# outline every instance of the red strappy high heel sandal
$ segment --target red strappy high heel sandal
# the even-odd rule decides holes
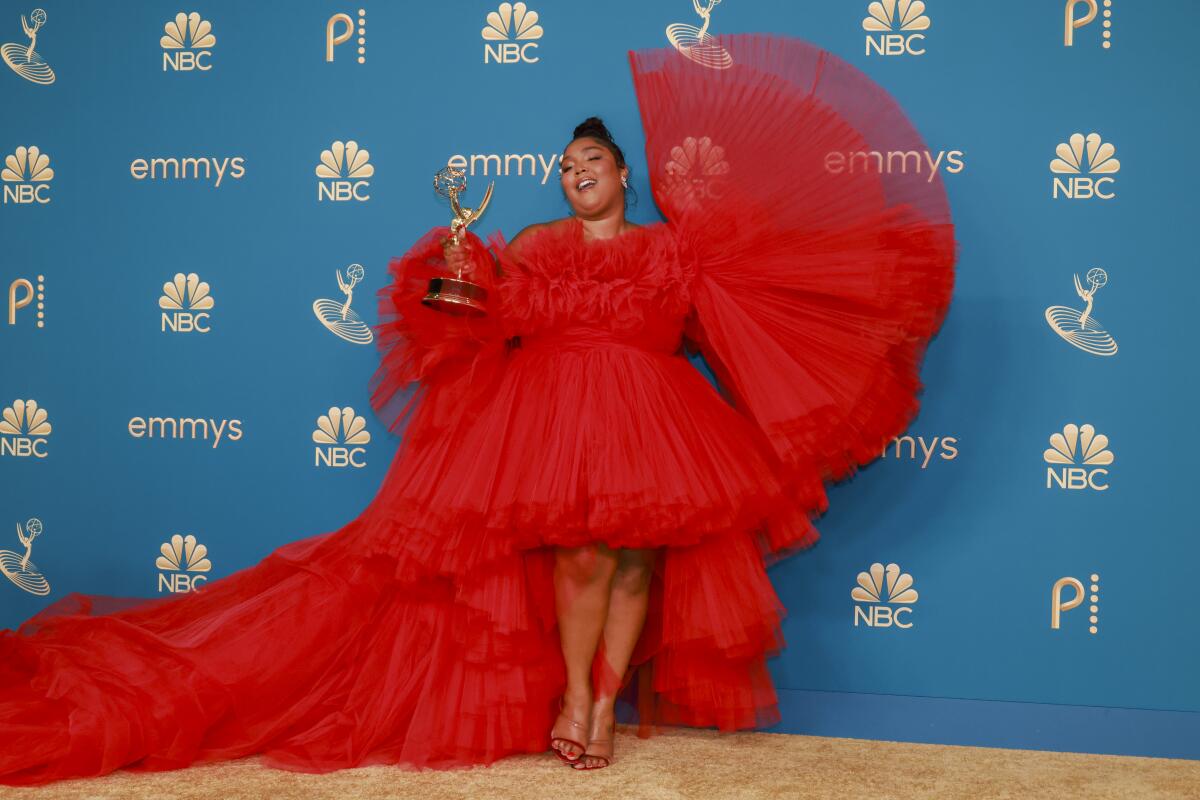
[[[589,739],[585,752],[572,763],[573,769],[584,770],[600,769],[610,765],[613,760],[613,749],[616,723],[615,718],[608,729],[609,735],[603,739]],[[585,758],[602,759],[603,763],[595,765],[580,764]]]
[[[564,711],[564,700],[560,696],[558,717],[551,729],[550,748],[560,760],[567,764],[575,764],[586,749],[586,745],[566,737],[553,735],[554,729],[558,727],[559,720],[563,720],[587,734],[587,726],[565,716]],[[579,748],[580,754],[573,758],[568,756],[554,746],[555,742],[562,742]]]

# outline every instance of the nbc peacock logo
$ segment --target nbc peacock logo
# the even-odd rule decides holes
[[[162,311],[160,324],[162,332],[185,333],[191,332],[208,333],[211,329],[209,323],[210,314],[215,304],[210,285],[193,272],[188,274],[176,273],[172,281],[163,284],[163,291],[157,303]]]
[[[663,170],[665,177],[663,184],[671,204],[677,207],[702,206],[706,203],[718,201],[725,196],[725,179],[731,170],[723,147],[714,143],[709,136],[697,138],[689,136],[672,148]]]
[[[314,450],[314,466],[341,468],[348,467],[361,468],[366,466],[366,446],[371,440],[370,432],[366,428],[366,419],[356,413],[351,406],[341,408],[331,407],[326,414],[320,415],[317,420],[317,427],[312,434],[312,439],[316,446]]]
[[[727,69],[733,65],[732,55],[709,33],[712,11],[722,0],[706,0],[702,5],[701,0],[693,0],[694,9],[701,19],[702,25],[698,27],[684,23],[674,23],[666,27],[666,38],[679,53],[696,63],[712,69]]]
[[[374,167],[370,162],[369,151],[361,148],[356,141],[350,140],[344,142],[335,140],[330,148],[322,151],[315,172],[318,179],[318,201],[344,202],[349,201],[365,202],[370,199],[369,191],[370,185],[368,179],[374,175]]]
[[[0,56],[9,67],[18,75],[35,84],[46,85],[54,83],[55,75],[53,70],[35,49],[39,31],[47,22],[47,14],[42,8],[34,8],[27,21],[23,14],[20,21],[25,35],[29,39],[28,43],[6,43],[0,46]]]
[[[1063,613],[1074,609],[1082,605],[1085,599],[1089,602],[1088,611],[1088,632],[1093,635],[1098,634],[1100,578],[1099,573],[1091,573],[1089,591],[1085,591],[1084,581],[1072,576],[1066,576],[1058,579],[1053,585],[1051,591],[1051,629],[1061,630]],[[1071,588],[1073,596],[1068,599],[1064,599],[1064,592],[1067,588]]]
[[[1121,168],[1120,162],[1115,156],[1115,145],[1103,141],[1098,133],[1093,132],[1088,134],[1075,133],[1056,147],[1056,157],[1050,161],[1049,168],[1053,175],[1052,198],[1112,200],[1115,196],[1115,176]]]
[[[43,532],[43,524],[40,519],[30,518],[23,528],[20,522],[16,523],[17,536],[24,548],[23,553],[0,549],[0,571],[17,587],[31,594],[42,596],[48,595],[50,591],[49,581],[39,572],[37,565],[31,560],[33,540]]]
[[[54,171],[50,166],[50,157],[36,146],[18,146],[14,152],[5,157],[4,167],[0,172],[0,179],[3,183],[3,203],[8,204],[46,204],[51,202],[50,183],[54,177]]]
[[[1050,447],[1044,451],[1043,458],[1047,465],[1046,478],[1046,489],[1056,487],[1060,489],[1106,491],[1110,485],[1106,482],[1109,472],[1105,467],[1111,466],[1116,458],[1109,448],[1109,437],[1096,432],[1094,425],[1068,423],[1062,430],[1051,435],[1049,439]]]
[[[484,42],[484,63],[510,64],[519,63],[536,63],[540,60],[537,55],[538,41],[544,34],[537,11],[530,10],[524,2],[511,3],[502,2],[497,9],[487,14],[485,27],[480,31]]]
[[[1064,22],[1064,46],[1071,47],[1075,44],[1075,31],[1093,24],[1101,18],[1099,25],[1101,32],[1099,39],[1102,48],[1109,49],[1112,45],[1112,0],[1103,0],[1104,8],[1102,14],[1097,0],[1067,0],[1065,7]]]
[[[925,31],[929,30],[931,23],[926,11],[926,4],[920,0],[881,0],[869,3],[867,16],[862,20],[862,27],[865,32],[865,55],[899,56],[904,55],[920,56],[924,54]]]
[[[1096,356],[1114,356],[1118,348],[1113,337],[1092,314],[1094,294],[1108,283],[1108,273],[1100,267],[1092,267],[1086,274],[1087,289],[1084,288],[1077,273],[1073,275],[1075,292],[1085,302],[1083,310],[1065,306],[1050,306],[1045,311],[1045,318],[1051,329],[1067,342],[1080,350]]]
[[[40,407],[35,400],[18,400],[0,412],[0,456],[44,458],[48,456],[48,448],[47,437],[53,432],[46,410]]]
[[[158,580],[158,592],[184,593],[196,590],[200,584],[208,580],[207,574],[213,568],[205,545],[200,544],[195,536],[191,534],[184,535],[174,534],[169,540],[161,544],[155,564],[159,571]]]
[[[861,622],[865,627],[878,628],[895,627],[905,629],[912,628],[914,624],[910,620],[913,605],[918,601],[918,593],[913,587],[914,582],[911,575],[902,571],[896,563],[884,564],[877,562],[871,565],[868,571],[858,573],[857,584],[851,591],[851,596],[855,603],[853,615],[854,626],[858,627]]]
[[[188,13],[180,12],[164,26],[165,34],[159,39],[163,50],[162,71],[186,72],[211,70],[212,49],[216,44],[212,23],[202,18],[199,12]]]
[[[33,281],[26,277],[17,278],[10,282],[7,294],[7,325],[12,326],[18,325],[18,315],[24,317],[30,313],[23,310],[31,306],[36,307],[35,324],[38,329],[43,329],[45,325],[45,275],[37,274],[36,279],[36,288]]]
[[[325,328],[338,337],[353,344],[370,344],[374,338],[373,331],[351,307],[354,287],[365,278],[365,270],[361,264],[351,264],[346,269],[344,278],[341,269],[336,272],[338,286],[344,296],[344,300],[318,299],[313,304],[314,314]]]

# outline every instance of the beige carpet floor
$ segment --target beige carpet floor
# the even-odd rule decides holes
[[[755,800],[759,798],[885,800],[966,799],[1041,800],[1197,800],[1200,796],[1200,761],[913,744],[758,733],[720,734],[680,728],[643,741],[627,731],[618,732],[616,759],[611,767],[581,774],[564,766],[550,754],[509,758],[494,765],[463,770],[413,772],[390,767],[373,767],[316,775],[266,769],[253,758],[162,773],[119,772],[99,779],[65,782],[32,789],[0,788],[0,797],[39,800],[188,800],[336,798],[340,800],[488,800],[498,798],[517,800]]]

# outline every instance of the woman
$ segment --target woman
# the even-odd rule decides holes
[[[380,294],[382,364],[371,382],[372,405],[403,442],[373,503],[341,529],[295,542],[193,594],[128,603],[72,594],[0,639],[0,737],[24,743],[0,753],[0,782],[29,784],[127,767],[158,770],[263,752],[269,765],[312,771],[381,763],[441,768],[552,748],[576,770],[611,762],[614,697],[621,694],[636,707],[643,735],[662,723],[749,729],[780,718],[765,659],[780,648],[782,609],[764,566],[817,540],[810,520],[826,509],[824,486],[871,460],[916,414],[920,357],[949,307],[955,246],[940,178],[885,168],[889,156],[925,147],[892,98],[854,68],[803,41],[735,35],[704,44],[728,54],[729,69],[709,69],[670,50],[634,53],[633,68],[656,203],[670,222],[637,227],[624,220],[625,158],[596,120],[585,123],[563,153],[562,182],[573,216],[524,230],[513,240],[445,247],[446,229],[433,231],[392,264],[393,284]],[[489,288],[490,313],[481,318],[448,315],[421,304],[429,278],[445,274],[449,262]],[[702,352],[722,386],[719,395],[684,356],[686,347]]]

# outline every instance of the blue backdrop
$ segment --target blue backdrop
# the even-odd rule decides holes
[[[365,267],[351,306],[370,325],[388,260],[449,215],[431,190],[431,174],[450,160],[468,169],[468,203],[494,178],[495,200],[477,231],[516,230],[569,212],[551,171],[575,123],[600,114],[630,155],[638,221],[655,219],[626,51],[666,44],[669,23],[701,24],[689,0],[535,1],[507,12],[496,2],[333,2],[73,3],[0,2],[3,181],[0,344],[0,567],[0,625],[13,626],[68,591],[147,596],[197,585],[256,562],[281,543],[341,527],[372,499],[398,443],[371,414],[366,384],[378,361],[374,344],[333,334],[312,310],[315,300],[346,300],[337,282],[352,263]],[[787,609],[787,650],[771,664],[785,707],[784,732],[1200,757],[1200,642],[1187,598],[1200,556],[1185,444],[1196,435],[1197,362],[1186,335],[1194,267],[1195,173],[1181,149],[1197,126],[1199,55],[1180,44],[1168,8],[1117,0],[995,3],[727,0],[711,9],[711,32],[776,31],[810,39],[860,67],[896,95],[924,135],[950,195],[962,251],[952,312],[925,360],[923,410],[907,435],[855,478],[832,489],[819,545],[770,571]],[[350,440],[320,416],[348,406],[365,418],[368,442]],[[1090,292],[1092,321],[1079,325]]]

